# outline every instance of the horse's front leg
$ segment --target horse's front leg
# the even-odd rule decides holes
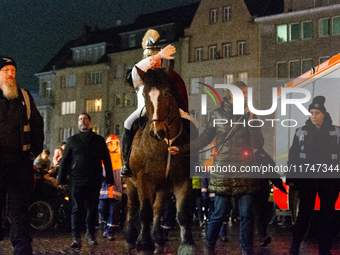
[[[163,238],[161,224],[161,219],[163,215],[164,207],[164,200],[170,196],[169,192],[164,190],[159,190],[156,194],[155,200],[153,206],[153,214],[154,212],[153,220],[152,237],[156,244],[156,249],[155,253],[161,253],[165,244],[165,240]]]
[[[191,206],[191,202],[192,184],[191,179],[189,179],[174,186],[174,194],[176,198],[177,219],[180,227],[181,233],[181,244],[178,249],[178,255],[184,255],[195,254],[195,245],[193,239],[191,227],[192,218],[190,204]]]
[[[138,191],[140,206],[140,212],[139,214],[141,229],[137,242],[136,248],[138,253],[143,254],[152,254],[155,249],[155,245],[152,239],[151,234],[151,230],[150,226],[152,222],[153,216],[152,204],[153,200],[153,191],[152,186],[147,177],[142,175],[137,178],[137,182],[136,186],[138,187]]]
[[[129,254],[130,254],[135,247],[138,236],[138,231],[136,225],[138,221],[139,215],[139,201],[138,196],[137,189],[133,184],[131,180],[131,178],[127,179],[127,194],[128,198],[127,207],[128,209],[127,220],[125,224],[124,231],[124,238],[127,244],[128,255]]]

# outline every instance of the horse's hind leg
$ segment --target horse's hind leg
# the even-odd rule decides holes
[[[138,221],[139,213],[139,203],[137,189],[128,178],[127,183],[127,192],[128,200],[127,205],[128,209],[127,220],[125,224],[124,231],[124,238],[127,244],[128,253],[129,251],[130,253],[132,249],[135,249],[136,243],[138,236],[138,231],[136,225]]]
[[[176,198],[177,217],[178,223],[180,227],[181,233],[181,244],[178,249],[178,255],[184,255],[195,254],[195,245],[193,239],[191,228],[192,217],[190,205],[191,205],[191,198],[192,186],[191,179],[189,179],[184,182],[175,186],[174,189],[174,194]]]
[[[153,206],[153,214],[154,212],[153,220],[152,237],[156,244],[156,249],[155,253],[161,253],[165,244],[165,240],[163,238],[161,224],[161,217],[163,216],[164,206],[164,200],[170,196],[169,192],[164,190],[159,190],[156,194],[155,200]]]
[[[150,226],[152,222],[153,216],[152,204],[153,198],[153,194],[150,182],[147,179],[147,177],[141,176],[137,179],[138,195],[139,195],[140,211],[139,217],[140,219],[141,229],[139,237],[138,237],[136,249],[141,254],[152,254],[155,249],[155,245],[152,239],[151,234],[151,230]]]

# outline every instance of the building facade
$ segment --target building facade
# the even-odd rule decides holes
[[[114,134],[121,138],[125,119],[136,109],[136,94],[124,84],[126,71],[132,68],[142,57],[141,41],[146,31],[151,28],[156,30],[161,34],[158,42],[161,48],[171,43],[176,47],[174,67],[186,83],[189,96],[189,109],[204,128],[213,109],[219,106],[211,100],[207,100],[207,111],[203,112],[201,107],[204,84],[212,86],[216,84],[229,83],[236,79],[245,81],[253,89],[254,107],[258,109],[270,109],[272,101],[272,88],[281,86],[334,55],[338,53],[337,43],[340,33],[340,0],[308,0],[298,1],[292,0],[260,1],[256,7],[253,0],[203,0],[199,3],[173,9],[139,16],[133,24],[104,30],[86,27],[80,37],[67,43],[43,70],[36,75],[39,79],[40,90],[39,94],[38,107],[45,120],[45,147],[53,149],[77,131],[77,115],[82,112],[89,112],[93,119],[93,129],[102,136]],[[263,126],[265,137],[265,150],[273,152],[273,126]],[[222,99],[225,92],[218,89],[218,93]],[[163,65],[168,66],[170,62],[164,61]],[[204,159],[209,155],[202,155],[200,159]]]
[[[186,6],[148,14],[140,15],[132,25],[120,26],[103,30],[93,27],[84,26],[82,33],[80,37],[65,44],[59,52],[39,73],[35,74],[39,80],[39,98],[37,102],[37,106],[45,120],[45,147],[51,150],[58,147],[60,143],[67,140],[67,138],[78,132],[77,119],[78,115],[83,112],[89,113],[92,118],[92,125],[95,132],[105,137],[110,134],[114,134],[121,138],[125,119],[136,109],[136,94],[132,88],[128,88],[125,83],[126,72],[143,58],[143,50],[141,46],[142,39],[147,30],[151,28],[156,29],[161,36],[157,42],[161,48],[169,44],[175,45],[177,51],[174,55],[175,59],[174,64],[176,71],[180,72],[181,64],[179,60],[182,48],[181,43],[184,33],[184,28],[189,27],[199,4],[191,4]],[[163,66],[169,66],[170,61],[164,59]]]

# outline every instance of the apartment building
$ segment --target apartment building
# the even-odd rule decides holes
[[[259,101],[260,85],[257,81],[261,74],[260,65],[260,47],[259,24],[254,21],[255,15],[260,15],[257,11],[263,9],[247,5],[250,1],[228,0],[208,0],[201,2],[199,7],[190,27],[185,30],[181,59],[182,63],[181,75],[188,86],[189,102],[189,107],[200,124],[200,132],[202,132],[213,110],[221,105],[214,94],[217,104],[208,96],[207,105],[207,112],[201,112],[202,95],[208,94],[200,88],[205,88],[212,93],[202,83],[212,86],[216,84],[230,83],[234,80],[243,80],[245,83],[254,88],[254,104],[259,106]],[[222,99],[226,93],[222,90],[216,90]],[[205,155],[201,155],[201,161],[209,157],[209,150]],[[261,14],[266,15],[266,11]]]
[[[327,60],[331,57],[339,53],[340,25],[340,0],[304,0],[300,1],[290,0],[284,0],[284,12],[280,14],[256,18],[255,22],[259,24],[260,48],[260,63],[259,61],[262,92],[260,95],[260,109],[269,109],[272,104],[272,87],[280,87],[314,67]],[[272,151],[273,139],[274,131],[272,127],[264,126],[263,131],[270,142],[266,144],[267,151]],[[305,120],[300,120],[299,126],[302,126]]]
[[[77,118],[80,113],[87,112],[91,115],[93,130],[97,133],[105,137],[112,133],[121,138],[124,120],[136,109],[136,93],[124,86],[126,71],[132,68],[143,56],[143,50],[141,46],[142,39],[146,31],[151,28],[156,29],[160,35],[158,43],[161,48],[169,44],[173,44],[177,50],[174,63],[176,71],[181,72],[181,62],[177,60],[181,54],[181,40],[184,34],[184,28],[189,27],[198,7],[197,3],[172,9],[138,16],[133,24],[101,30],[95,27],[84,26],[82,34],[78,39],[67,42],[57,54],[39,73],[35,74],[39,80],[39,98],[36,105],[44,118],[45,126],[45,147],[49,149],[57,148],[60,142],[66,141],[68,137],[78,132]],[[164,61],[163,66],[169,65],[169,61]]]

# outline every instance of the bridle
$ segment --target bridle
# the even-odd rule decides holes
[[[164,123],[164,125],[166,129],[167,138],[165,138],[169,148],[174,140],[175,141],[178,137],[179,137],[183,130],[182,121],[180,121],[181,127],[180,126],[180,130],[173,138],[169,138],[170,128],[170,124],[181,116],[178,114],[173,118],[170,120],[168,120],[170,116],[170,113],[172,106],[171,102],[175,99],[173,97],[170,93],[169,95],[169,104],[168,111],[164,120],[158,119],[153,119],[149,121],[150,126],[153,122],[157,122]],[[166,123],[167,121],[167,125]]]

